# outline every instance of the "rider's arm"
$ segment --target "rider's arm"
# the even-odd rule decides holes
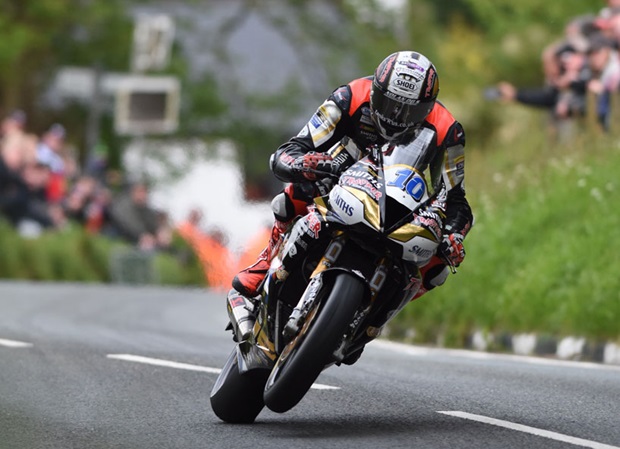
[[[450,127],[444,139],[445,152],[442,176],[447,189],[446,216],[444,227],[447,234],[460,234],[465,236],[470,229],[473,223],[473,216],[471,208],[465,195],[464,182],[464,159],[465,133],[460,123],[454,122]]]
[[[279,147],[270,159],[270,167],[276,177],[282,181],[289,182],[299,182],[307,180],[299,169],[300,160],[306,154],[312,152],[324,153],[338,145],[346,134],[349,118],[348,114],[349,102],[345,99],[350,98],[350,91],[347,86],[342,86],[334,91],[330,96],[319,108],[298,134]],[[332,157],[337,158],[330,150]]]

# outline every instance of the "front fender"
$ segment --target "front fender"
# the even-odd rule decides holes
[[[323,284],[329,286],[327,287],[331,289],[338,274],[346,273],[353,276],[362,281],[364,288],[364,297],[362,300],[363,304],[369,301],[371,296],[371,290],[369,280],[358,270],[340,266],[331,267],[324,270],[317,275],[323,277]]]

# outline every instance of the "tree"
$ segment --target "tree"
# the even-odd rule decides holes
[[[32,113],[34,125],[47,126],[47,122],[38,124],[36,118],[41,107],[40,98],[59,65],[90,65],[97,60],[109,68],[125,70],[129,60],[131,32],[131,22],[123,2],[119,0],[0,0],[0,28],[4,32],[0,44],[0,66],[4,68],[0,73],[0,104],[3,109],[22,108]]]

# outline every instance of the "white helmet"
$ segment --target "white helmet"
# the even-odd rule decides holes
[[[387,141],[394,141],[399,140],[411,134],[425,119],[434,107],[439,89],[439,81],[435,67],[424,55],[411,51],[402,51],[392,54],[383,60],[376,70],[373,79],[370,100],[370,108],[373,121],[379,132]]]

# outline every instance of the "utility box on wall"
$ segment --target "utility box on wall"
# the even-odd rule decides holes
[[[116,133],[123,135],[145,135],[173,133],[177,130],[180,100],[180,83],[176,77],[134,75],[126,77],[119,82],[115,91],[115,109],[114,120]]]

